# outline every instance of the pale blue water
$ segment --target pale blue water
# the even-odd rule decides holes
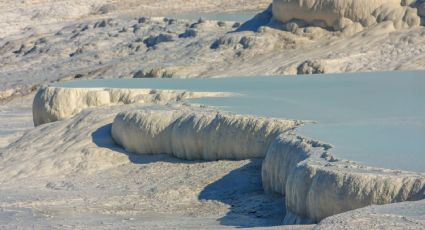
[[[195,20],[202,18],[207,20],[228,21],[243,22],[247,21],[252,18],[257,14],[260,12],[258,11],[246,11],[224,12],[217,12],[213,11],[211,12],[193,12],[180,14],[176,14],[168,15],[169,17],[174,18],[180,19]]]
[[[225,98],[206,98],[191,100],[196,103],[201,103],[220,107],[225,110],[241,114],[248,114],[272,117],[312,120],[318,121],[318,124],[305,126],[297,130],[300,134],[330,143],[336,147],[333,152],[337,157],[365,163],[374,166],[425,172],[425,71],[409,72],[361,73],[295,77],[241,77],[210,79],[145,79],[76,81],[60,84],[66,87],[99,87],[134,88],[177,89],[195,91],[210,91],[233,92],[242,95]]]

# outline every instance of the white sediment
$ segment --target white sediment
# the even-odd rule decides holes
[[[293,19],[299,19],[311,24],[324,24],[328,27],[338,30],[344,29],[352,24],[357,23],[367,26],[382,21],[393,21],[396,28],[408,28],[420,25],[421,20],[416,9],[409,6],[402,6],[402,1],[398,0],[273,0],[273,14],[274,18],[282,22],[287,22]]]
[[[191,92],[167,90],[135,89],[89,88],[71,88],[49,87],[45,87],[40,89],[34,97],[33,106],[33,119],[35,126],[64,119],[74,115],[80,112],[84,109],[92,107],[139,103],[146,104],[164,104],[168,102],[174,102],[184,99],[200,97],[211,97],[225,95],[225,93],[205,92]]]
[[[343,229],[349,226],[355,226],[355,228],[359,230],[382,229],[416,229],[420,230],[425,228],[425,200],[413,202],[406,202],[383,205],[374,205],[359,209],[347,212],[327,218],[322,221],[312,229],[317,230],[334,230]]]
[[[270,144],[278,134],[283,133],[299,125],[299,121],[271,119],[232,115],[215,112],[170,110],[153,110],[155,111],[129,112],[124,112],[117,115],[113,123],[112,130],[112,135],[115,141],[129,151],[141,154],[156,154],[167,153],[182,159],[195,160],[245,159],[259,157],[264,157]]]
[[[348,161],[335,160],[328,152],[331,146],[292,135],[286,132],[301,123],[293,121],[220,114],[216,112],[206,111],[154,110],[152,111],[139,111],[122,112],[117,115],[112,126],[112,136],[116,142],[130,152],[141,154],[154,154],[167,153],[182,159],[195,160],[245,159],[255,157],[265,157],[262,168],[262,177],[264,190],[279,193],[285,196],[287,212],[284,223],[288,224],[317,222],[329,216],[374,204],[380,204],[425,199],[425,174],[405,172],[367,167]]]

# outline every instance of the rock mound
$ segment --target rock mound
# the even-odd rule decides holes
[[[360,23],[364,26],[368,26],[378,22],[387,21],[393,21],[396,28],[408,28],[420,25],[421,19],[413,5],[404,3],[399,0],[273,0],[273,18],[284,23],[296,19],[305,21],[308,25],[317,25],[339,31],[343,30],[347,27],[352,24]]]
[[[132,89],[92,88],[71,88],[49,87],[45,87],[40,89],[34,97],[33,106],[33,118],[35,126],[68,118],[78,113],[87,108],[106,106],[138,103],[145,104],[164,104],[168,102],[174,102],[189,98],[204,97],[223,95],[223,93],[203,92],[198,93],[181,91],[169,90]]]
[[[299,65],[297,69],[297,74],[322,74],[326,72],[326,69],[324,65],[318,61],[314,61],[308,60]]]

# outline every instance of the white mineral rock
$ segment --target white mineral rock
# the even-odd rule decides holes
[[[240,116],[211,112],[195,111],[197,112],[174,110],[156,110],[152,111],[141,111],[125,112],[118,114],[113,123],[112,130],[112,136],[117,143],[125,147],[128,151],[140,154],[156,154],[167,153],[182,159],[195,160],[245,159],[259,157],[264,157],[271,142],[278,134],[284,133],[300,124],[298,121],[261,118],[246,116]]]
[[[207,92],[203,93],[196,93],[180,91],[166,90],[134,89],[127,89],[81,88],[72,88],[46,87],[40,89],[35,96],[33,103],[33,119],[35,126],[64,119],[72,116],[82,111],[83,109],[93,107],[123,104],[141,103],[142,104],[162,104],[173,101],[179,101],[183,99],[201,97],[199,96],[208,97],[226,95],[223,93],[211,93]]]
[[[240,116],[207,111],[167,110],[148,110],[137,111],[121,112],[115,118],[112,127],[112,136],[116,143],[123,146],[127,151],[142,154],[159,154],[166,153],[182,159],[199,160],[246,159],[256,157],[265,157],[262,167],[262,179],[265,190],[279,193],[285,196],[287,213],[284,223],[289,224],[318,222],[327,217],[344,212],[374,204],[385,204],[397,202],[425,199],[425,175],[421,173],[414,173],[368,167],[349,161],[335,160],[328,152],[332,146],[293,135],[287,132],[301,123],[296,121],[271,119],[246,116]]]
[[[303,20],[309,24],[318,24],[314,21],[321,21],[328,27],[337,30],[344,29],[339,26],[342,22],[347,25],[347,21],[358,22],[364,24],[369,24],[373,17],[379,22],[384,21],[393,21],[396,28],[408,28],[420,25],[420,18],[417,13],[416,9],[406,6],[402,6],[400,0],[273,0],[273,17],[282,22],[287,22],[293,19]]]

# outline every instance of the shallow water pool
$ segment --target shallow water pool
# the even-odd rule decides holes
[[[353,160],[374,166],[407,170],[425,172],[425,71],[409,72],[358,73],[295,77],[241,77],[206,79],[127,79],[77,81],[60,84],[64,87],[99,87],[132,88],[179,89],[193,91],[209,91],[232,92],[240,95],[223,98],[204,98],[192,100],[193,102],[217,106],[224,110],[242,114],[248,114],[271,117],[313,120],[319,123],[303,126],[297,131],[302,135],[327,142],[335,146],[333,153],[340,158]]]
[[[226,21],[243,22],[247,21],[252,18],[261,11],[246,11],[224,12],[217,12],[213,11],[211,12],[191,12],[187,13],[177,14],[168,15],[168,17],[179,19],[193,20],[197,20],[201,18],[208,20]]]

